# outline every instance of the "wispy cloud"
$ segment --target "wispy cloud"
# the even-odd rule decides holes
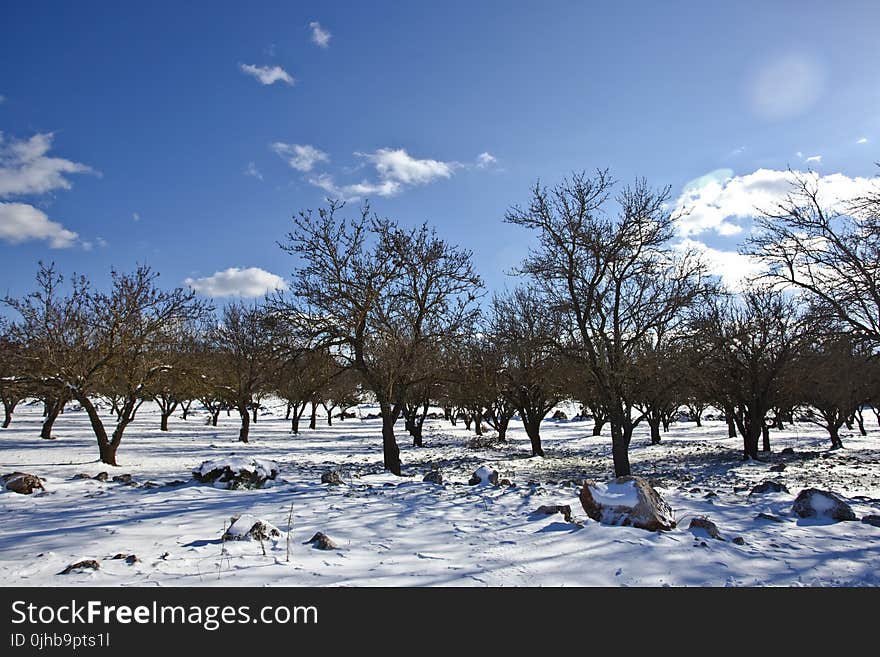
[[[263,85],[271,85],[277,82],[283,82],[291,86],[295,84],[295,79],[282,68],[279,66],[259,66],[247,64],[240,64],[240,68],[242,72],[255,78]]]
[[[141,218],[139,213],[138,212],[134,212],[132,215],[132,220],[135,222],[139,222]]]
[[[262,173],[258,170],[254,162],[249,162],[243,172],[247,176],[255,178],[262,181],[263,177]]]
[[[813,162],[814,163],[821,163],[822,159],[822,155],[813,155],[813,156],[806,157],[805,162],[809,163]]]
[[[476,164],[477,167],[482,169],[490,167],[498,163],[498,161],[496,157],[487,152],[483,152],[477,157]]]
[[[864,144],[868,142],[868,139],[865,137],[861,137],[863,138],[859,138],[856,142],[856,144]]]
[[[325,29],[316,20],[309,23],[312,34],[311,38],[313,43],[322,48],[326,48],[329,46],[329,42],[332,36],[330,32]]]
[[[385,197],[395,196],[407,187],[425,185],[442,178],[449,178],[463,164],[453,161],[444,161],[427,158],[422,159],[411,156],[405,149],[380,148],[370,153],[356,152],[355,155],[372,165],[379,180],[372,181],[365,179],[357,183],[341,185],[336,183],[334,177],[328,173],[312,176],[307,179],[309,183],[326,191],[329,195],[339,199],[352,200],[373,195]]]
[[[287,290],[287,283],[283,278],[259,268],[253,267],[243,269],[233,267],[202,278],[187,278],[184,282],[194,290],[207,296],[216,297],[244,297],[249,298],[258,297],[275,290]]]
[[[289,144],[281,142],[274,142],[269,148],[283,159],[288,162],[289,166],[301,172],[307,172],[311,171],[316,163],[321,162],[328,162],[330,158],[328,154],[308,144]]]

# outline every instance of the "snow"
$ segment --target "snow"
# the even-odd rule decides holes
[[[226,531],[226,535],[231,539],[235,540],[247,537],[250,531],[257,523],[261,523],[266,526],[267,533],[278,529],[263,519],[250,514],[242,514],[230,525]]]
[[[799,490],[813,486],[841,494],[858,516],[880,513],[880,430],[871,426],[867,437],[843,435],[845,449],[828,452],[829,439],[817,428],[801,423],[784,432],[773,431],[773,463],[741,462],[739,439],[728,439],[724,422],[675,423],[659,445],[650,445],[646,426],[638,427],[630,451],[633,473],[648,477],[675,512],[678,528],[660,533],[598,523],[586,518],[578,499],[577,480],[608,481],[614,479],[609,436],[591,437],[591,421],[548,422],[541,426],[546,458],[530,458],[530,443],[521,425],[510,424],[509,444],[475,451],[464,446],[471,433],[438,419],[425,422],[425,448],[415,448],[398,423],[404,477],[387,474],[382,467],[381,420],[348,420],[291,435],[283,404],[267,403],[270,412],[251,425],[251,443],[237,443],[238,418],[221,414],[218,428],[206,424],[207,413],[198,410],[185,421],[173,415],[168,433],[159,431],[159,409],[145,403],[120,446],[117,469],[97,462],[97,446],[85,413],[68,409],[55,424],[56,441],[40,440],[40,405],[21,405],[10,428],[0,431],[0,475],[19,470],[44,478],[45,491],[26,496],[0,490],[0,586],[599,586],[880,585],[880,528],[858,522],[799,524],[790,507]],[[229,490],[196,483],[191,472],[205,462],[278,468],[276,483],[270,488]],[[246,514],[286,531],[291,507],[290,562],[286,561],[287,541],[220,541],[231,516]],[[707,516],[727,541],[703,541],[687,530],[690,517]],[[481,465],[496,470],[516,486],[467,486],[470,476]],[[772,477],[786,484],[792,493],[749,497],[751,486]],[[576,524],[564,522],[560,515],[534,515],[538,506],[570,504]],[[320,530],[329,536],[340,550],[323,551],[301,544]],[[67,565],[86,559],[98,560],[101,570],[58,575]],[[349,486],[321,485],[322,472],[338,470]],[[632,488],[609,486],[602,494],[631,502]],[[423,483],[422,476],[435,467],[443,471],[443,485]],[[108,471],[108,482],[73,478],[78,473],[95,474]],[[109,558],[118,553],[136,554],[141,562],[130,564]],[[111,481],[114,475],[131,473],[133,485]],[[770,465],[783,461],[788,466],[783,473],[769,473]],[[773,514],[783,522],[756,519],[758,513]],[[795,457],[780,457],[784,446],[796,449]]]
[[[613,481],[606,483],[597,483],[591,486],[592,496],[595,501],[603,506],[617,507],[618,506],[630,508],[637,506],[638,502],[638,492],[633,481],[629,481],[618,483]]]
[[[478,485],[491,485],[492,483],[493,474],[495,474],[495,469],[487,465],[483,465],[476,470],[473,474],[474,477],[479,479],[480,481]]]
[[[837,502],[832,498],[820,493],[812,493],[810,500],[810,505],[815,510],[817,515],[828,515],[837,506]]]
[[[273,471],[277,472],[278,467],[277,463],[263,459],[230,456],[211,460],[203,462],[196,470],[202,477],[213,471],[218,470],[228,469],[235,473],[242,472],[256,473],[262,477],[268,478],[272,476]]]

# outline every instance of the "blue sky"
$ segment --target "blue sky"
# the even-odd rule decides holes
[[[748,229],[747,206],[779,190],[785,168],[813,169],[833,195],[872,182],[880,157],[880,2],[620,2],[446,2],[6,3],[0,14],[0,293],[20,294],[29,290],[39,258],[104,281],[110,268],[150,263],[168,286],[202,279],[232,268],[264,270],[227,274],[199,284],[206,292],[253,291],[293,271],[293,259],[278,248],[296,210],[319,207],[328,192],[349,196],[354,207],[367,195],[376,211],[410,225],[428,220],[444,236],[473,250],[478,269],[493,289],[512,284],[505,274],[524,253],[530,237],[501,221],[506,207],[524,201],[537,178],[552,184],[573,170],[608,167],[621,182],[643,175],[655,186],[671,185],[675,201],[694,179],[685,198],[699,209],[680,237],[702,246],[724,270],[743,265],[733,253]]]

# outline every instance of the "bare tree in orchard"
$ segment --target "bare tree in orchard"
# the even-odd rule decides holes
[[[844,326],[855,336],[869,339],[875,346],[880,344],[880,186],[860,197],[830,205],[822,198],[817,177],[811,174],[794,174],[793,191],[774,208],[765,211],[748,243],[746,252],[759,258],[770,268],[764,278],[771,283],[791,286],[803,292],[812,304],[811,314],[815,323]]]
[[[668,209],[669,189],[653,190],[641,179],[612,197],[613,182],[606,170],[592,177],[579,173],[550,189],[536,183],[527,207],[513,207],[506,213],[506,221],[533,230],[538,242],[520,267],[520,272],[530,277],[548,304],[562,314],[565,321],[556,343],[560,354],[581,364],[583,375],[596,390],[597,402],[608,414],[616,476],[631,474],[628,452],[636,419],[632,418],[634,404],[629,385],[636,352],[645,341],[662,332],[674,334],[685,322],[686,311],[713,289],[704,266],[696,252],[669,247],[675,232],[675,218]]]
[[[97,440],[101,462],[116,466],[116,454],[126,428],[131,423],[148,387],[163,372],[172,367],[164,360],[161,346],[166,340],[169,327],[200,318],[206,311],[206,305],[195,299],[195,293],[179,288],[169,291],[160,290],[156,284],[157,275],[144,265],[130,274],[113,271],[110,293],[94,291],[83,277],[74,277],[69,295],[60,296],[62,279],[52,267],[40,266],[37,291],[21,300],[7,300],[22,316],[19,329],[29,347],[27,372],[41,385],[52,389],[57,399],[74,398],[86,411]],[[112,431],[106,427],[92,398],[106,381],[118,390],[122,400]]]
[[[743,439],[743,457],[757,460],[761,436],[766,439],[765,448],[769,451],[769,438],[766,432],[769,413],[780,401],[790,396],[791,368],[805,338],[804,325],[795,300],[782,292],[769,288],[750,288],[737,298],[720,298],[698,320],[701,337],[711,345],[708,363],[713,397],[720,400],[732,418]]]
[[[391,220],[376,218],[365,204],[357,218],[347,221],[338,216],[344,204],[333,202],[316,213],[305,211],[296,216],[285,250],[299,258],[293,286],[303,304],[296,315],[316,344],[334,349],[345,362],[345,366],[357,370],[379,404],[383,420],[382,437],[385,468],[400,476],[401,463],[393,426],[402,413],[410,386],[420,383],[418,360],[436,351],[443,342],[472,325],[476,311],[474,301],[482,283],[472,267],[470,253],[440,239],[427,225],[406,230]]]
[[[225,392],[223,396],[226,402],[238,411],[241,421],[238,441],[248,443],[252,410],[256,399],[268,389],[281,363],[282,351],[278,338],[277,317],[266,307],[255,303],[233,302],[224,308],[218,323],[211,332],[209,340],[217,357],[217,385]]]
[[[500,373],[502,393],[519,414],[531,444],[532,456],[544,456],[540,435],[540,424],[546,416],[564,397],[565,389],[558,352],[553,341],[560,330],[558,313],[548,307],[533,289],[520,288],[510,294],[494,297],[488,332],[503,354],[503,366]]]
[[[13,413],[17,405],[28,396],[28,388],[16,365],[22,362],[23,345],[19,344],[12,336],[7,322],[0,318],[0,400],[3,404],[4,416],[2,428],[8,428],[11,424]]]

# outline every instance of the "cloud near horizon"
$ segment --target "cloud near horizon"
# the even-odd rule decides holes
[[[288,286],[286,281],[281,277],[256,267],[252,267],[244,269],[232,267],[209,276],[195,279],[191,278],[185,279],[184,283],[200,294],[212,297],[236,297],[254,298],[276,290],[286,290]]]
[[[805,176],[814,178],[818,186],[821,201],[829,208],[840,209],[842,203],[867,192],[880,183],[880,178],[850,177],[840,173],[821,175],[814,172],[762,169],[744,175],[734,176],[731,169],[719,169],[688,183],[677,200],[675,210],[678,214],[678,233],[683,239],[711,231],[722,236],[731,236],[743,232],[742,221],[760,216],[762,210],[772,210],[794,190],[792,185],[796,176]]]

